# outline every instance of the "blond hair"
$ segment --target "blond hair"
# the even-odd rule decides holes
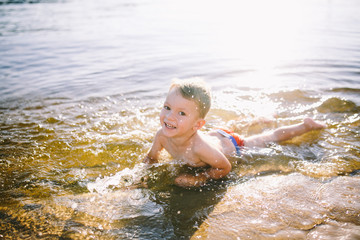
[[[170,85],[170,90],[176,87],[184,98],[191,100],[195,102],[197,106],[200,118],[204,119],[210,109],[211,105],[211,96],[209,88],[207,87],[205,82],[201,79],[197,78],[193,78],[184,80],[175,79],[173,80],[171,86]]]

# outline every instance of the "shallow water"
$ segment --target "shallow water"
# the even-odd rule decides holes
[[[260,1],[145,1],[92,1],[40,1],[34,4],[1,4],[9,1],[0,1],[0,225],[0,235],[12,239],[49,237],[78,238],[94,237],[107,239],[112,238],[168,239],[189,238],[197,229],[225,194],[229,186],[237,186],[255,178],[299,173],[319,181],[328,181],[339,176],[359,177],[360,161],[360,71],[360,10],[358,1]],[[199,190],[185,190],[172,186],[171,181],[179,171],[192,171],[177,163],[169,160],[148,168],[141,163],[159,126],[158,114],[172,78],[202,77],[212,86],[213,103],[204,131],[237,120],[238,131],[245,135],[251,135],[268,128],[300,122],[306,115],[325,122],[328,126],[325,130],[312,132],[288,142],[272,145],[265,149],[247,149],[225,181],[214,182]],[[276,117],[276,123],[269,125],[246,125],[251,121],[261,116]],[[148,188],[133,185],[149,174],[150,180]],[[345,216],[342,222],[358,225],[359,223]],[[301,197],[306,189],[299,188],[297,194]],[[334,189],[341,195],[343,191],[340,187]]]

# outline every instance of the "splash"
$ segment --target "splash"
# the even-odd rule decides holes
[[[93,182],[87,184],[87,189],[92,193],[96,192],[101,194],[105,194],[119,188],[124,188],[135,187],[141,184],[142,180],[147,174],[147,168],[145,164],[140,164],[131,169],[126,168],[112,176],[99,177]]]

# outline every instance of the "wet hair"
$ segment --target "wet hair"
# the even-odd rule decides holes
[[[205,117],[210,109],[211,105],[211,97],[210,90],[206,85],[206,84],[202,79],[196,78],[193,78],[184,80],[175,79],[173,80],[171,86],[170,85],[170,90],[174,88],[175,87],[179,90],[180,94],[186,99],[194,101],[196,104],[199,112],[200,118],[205,118]]]

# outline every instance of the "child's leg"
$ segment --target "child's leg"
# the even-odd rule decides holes
[[[272,142],[278,142],[288,140],[294,137],[299,136],[303,134],[312,130],[319,129],[321,129],[325,127],[325,125],[315,121],[314,120],[310,118],[306,118],[303,123],[278,128],[271,132],[253,136],[251,137],[245,138],[244,145],[248,147],[258,146],[260,147],[264,147],[267,143]]]

